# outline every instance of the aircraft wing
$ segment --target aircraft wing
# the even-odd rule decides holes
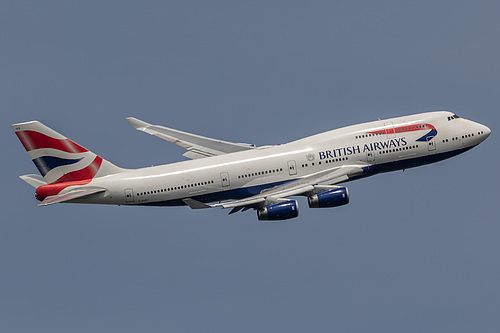
[[[187,149],[187,152],[182,155],[191,159],[209,157],[229,153],[253,149],[257,146],[250,144],[229,142],[201,136],[162,126],[150,124],[133,117],[129,117],[125,119],[138,130],[148,133]]]
[[[89,188],[87,189],[83,188],[72,190],[64,194],[60,194],[46,197],[43,201],[38,204],[38,206],[44,206],[69,201],[75,199],[82,198],[89,195],[98,193],[106,191],[105,189],[101,188]]]
[[[256,208],[277,202],[284,201],[285,197],[300,195],[310,195],[331,189],[332,185],[346,181],[353,177],[363,173],[363,166],[355,165],[348,165],[334,168],[320,172],[262,191],[260,194],[243,199],[231,201],[210,205],[205,204],[189,198],[182,200],[193,209],[209,208],[213,207],[232,208],[231,214],[243,209]]]

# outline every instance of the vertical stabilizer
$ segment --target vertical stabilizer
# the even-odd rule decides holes
[[[118,167],[46,126],[38,121],[30,121],[11,125],[19,139],[42,176],[45,182],[49,184],[86,180],[126,171],[127,170]]]

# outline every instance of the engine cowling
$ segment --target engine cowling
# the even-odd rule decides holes
[[[349,203],[349,197],[347,188],[343,187],[335,189],[320,192],[308,197],[309,208],[320,208],[335,207],[347,204]]]
[[[296,200],[290,200],[288,201],[282,202],[268,205],[262,208],[257,211],[258,219],[264,221],[271,221],[284,220],[294,218],[298,216],[298,205]]]

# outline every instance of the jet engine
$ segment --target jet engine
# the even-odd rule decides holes
[[[310,208],[318,208],[335,207],[347,204],[349,203],[349,198],[348,191],[346,187],[340,187],[338,188],[329,190],[317,193],[308,197],[308,203]]]
[[[264,221],[271,221],[284,220],[294,218],[298,216],[298,205],[296,200],[290,200],[286,201],[268,205],[262,208],[257,211],[258,219]]]

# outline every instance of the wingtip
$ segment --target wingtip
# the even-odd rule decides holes
[[[125,118],[132,126],[139,130],[143,129],[149,126],[151,126],[152,125],[148,123],[138,119],[134,117],[128,117],[126,118]]]

